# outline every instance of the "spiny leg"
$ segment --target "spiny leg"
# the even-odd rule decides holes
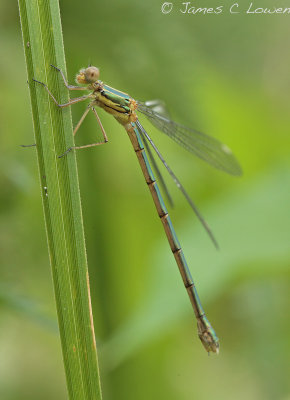
[[[55,103],[58,107],[63,108],[79,102],[86,100],[91,96],[89,95],[87,95],[79,97],[72,99],[70,99],[68,103],[60,104],[57,101],[53,95],[48,88],[46,84],[35,79],[32,80],[42,85],[46,90]],[[32,147],[36,146],[36,144],[33,144],[29,145],[19,145],[22,147]]]
[[[69,102],[63,104],[59,104],[51,92],[48,88],[46,84],[35,79],[32,80],[42,85],[46,90],[55,103],[58,107],[63,108],[71,105],[85,100],[89,98],[91,94],[83,96],[75,98],[69,100]]]
[[[83,121],[89,110],[90,109],[93,111],[96,117],[98,123],[101,129],[103,137],[104,137],[104,141],[99,142],[85,145],[79,146],[75,146],[74,149],[78,149],[87,148],[104,144],[108,142],[108,138],[102,124],[100,119],[95,108],[90,105],[88,106],[91,107],[87,110],[85,112],[81,119],[77,125],[74,130],[74,135],[75,135],[80,126]]]
[[[74,129],[73,133],[74,135],[75,136],[82,123],[90,110],[91,109],[94,113],[96,117],[104,138],[104,141],[85,145],[79,146],[73,146],[67,149],[62,155],[58,156],[60,158],[69,153],[71,150],[76,149],[76,150],[80,149],[87,148],[104,144],[108,142],[108,139],[105,131],[103,127],[100,119],[94,107],[92,107],[90,103],[79,121]]]
[[[76,86],[68,84],[68,83],[65,77],[63,72],[62,71],[62,70],[55,66],[51,64],[49,65],[54,68],[59,72],[60,72],[61,75],[65,85],[68,90],[89,90],[86,87]]]
[[[91,108],[91,107],[90,103],[87,107],[87,108],[81,118],[77,124],[74,129],[73,134],[75,136],[80,126],[84,120]]]
[[[108,139],[105,131],[102,124],[97,112],[95,108],[93,107],[92,106],[92,111],[93,111],[96,117],[102,132],[104,138],[104,142],[108,142]]]

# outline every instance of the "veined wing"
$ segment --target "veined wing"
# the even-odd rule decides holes
[[[235,176],[242,175],[242,170],[238,162],[229,147],[212,137],[198,131],[186,127],[171,120],[165,107],[163,102],[156,100],[142,103],[138,101],[138,106],[137,110],[144,114],[154,126],[189,151],[216,168]]]
[[[210,228],[199,211],[194,202],[193,202],[188,194],[177,177],[167,163],[154,143],[148,134],[143,127],[138,119],[135,123],[138,130],[143,140],[147,140],[154,150],[158,157],[161,161],[174,181],[177,186],[180,190],[188,202],[198,218],[208,234],[216,248],[219,248],[218,244]]]
[[[143,133],[143,131],[137,126],[138,130],[142,138],[143,143],[146,151],[149,157],[154,170],[156,174],[158,181],[171,207],[175,206],[174,205],[172,198],[167,187],[164,179],[160,171],[156,162],[153,154],[147,142],[147,140]]]

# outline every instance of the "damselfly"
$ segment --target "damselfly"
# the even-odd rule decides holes
[[[131,141],[163,226],[193,308],[197,321],[198,335],[207,352],[219,352],[219,339],[207,318],[203,309],[182,250],[174,230],[173,226],[151,168],[146,153],[147,153],[156,172],[158,178],[170,203],[173,203],[169,194],[151,151],[151,146],[187,200],[217,248],[217,243],[210,229],[195,205],[176,176],[171,169],[138,119],[136,112],[144,114],[154,126],[185,148],[214,167],[233,175],[241,175],[241,169],[236,159],[229,148],[212,137],[191,129],[172,121],[169,117],[163,103],[159,101],[141,102],[135,100],[128,95],[105,84],[99,80],[99,69],[92,66],[81,70],[76,77],[76,82],[82,86],[69,85],[63,73],[59,68],[52,66],[60,73],[67,89],[72,90],[86,90],[91,92],[81,97],[70,99],[68,103],[59,104],[47,86],[43,83],[35,80],[35,82],[42,84],[57,106],[63,108],[82,101],[90,100],[86,110],[74,129],[74,136],[91,109],[94,114],[101,129],[104,141],[82,146],[74,146],[66,150],[61,157],[73,150],[100,145],[109,141],[95,107],[100,107],[113,116],[126,130]]]

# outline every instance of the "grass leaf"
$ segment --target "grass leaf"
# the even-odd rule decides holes
[[[43,86],[34,82],[33,78],[46,83],[60,103],[68,102],[68,94],[59,75],[49,64],[57,66],[66,73],[59,5],[57,0],[46,1],[36,0],[19,0],[19,6],[32,109],[38,165],[49,253],[52,271],[61,341],[69,395],[69,399],[101,399],[101,393],[95,340],[90,298],[88,274],[81,209],[76,160],[73,152],[62,158],[57,157],[73,144],[71,115],[69,109],[58,109],[49,97]]]

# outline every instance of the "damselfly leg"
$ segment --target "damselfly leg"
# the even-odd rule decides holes
[[[97,112],[93,106],[93,102],[91,102],[84,113],[74,129],[73,134],[75,136],[82,123],[90,110],[92,110],[94,114],[101,129],[104,140],[99,142],[89,144],[80,146],[72,146],[68,148],[65,152],[57,157],[61,158],[62,157],[74,149],[79,149],[92,147],[107,143],[108,142],[108,138],[105,131]],[[45,83],[42,82],[35,79],[33,81],[43,86],[56,105],[61,108],[64,108],[91,98],[91,94],[71,99],[66,103],[60,104],[56,99]],[[61,74],[62,78],[67,89],[72,90],[87,90],[87,88],[77,86],[69,85],[62,71],[58,68],[52,65],[50,65],[54,68]]]

